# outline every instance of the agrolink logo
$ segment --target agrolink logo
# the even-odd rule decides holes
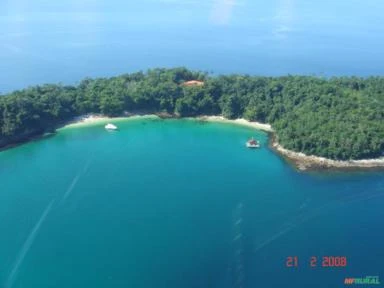
[[[346,285],[380,285],[379,276],[367,276],[364,278],[345,278],[344,283]]]

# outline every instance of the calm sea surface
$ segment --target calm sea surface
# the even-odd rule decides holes
[[[163,120],[145,118],[116,122],[121,131],[109,133],[99,124],[89,127],[65,128],[55,136],[26,144],[0,153],[0,287],[94,287],[176,288],[209,287],[343,287],[345,277],[384,276],[384,176],[383,172],[329,173],[299,173],[267,148],[267,135],[249,128],[215,123],[205,123],[189,120]],[[346,256],[348,262],[345,268],[322,268],[321,256]],[[262,148],[258,150],[247,150],[243,144],[251,135],[261,140]],[[297,255],[299,262],[297,268],[286,268],[286,258]],[[317,267],[311,269],[309,261],[312,256],[318,257]]]

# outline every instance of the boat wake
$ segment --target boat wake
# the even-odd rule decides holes
[[[77,174],[73,179],[71,183],[64,194],[63,199],[62,197],[61,203],[65,202],[69,196],[70,196],[77,184],[81,177],[85,175],[88,171],[93,159],[93,154],[92,154],[85,163],[83,167]]]
[[[245,273],[244,260],[244,255],[243,232],[243,204],[240,202],[234,210],[233,221],[233,234],[232,239],[234,256],[233,264],[231,265],[233,268],[232,278],[233,280],[232,287],[240,288],[244,286]]]
[[[13,285],[18,272],[19,268],[22,264],[26,255],[30,249],[43,223],[47,217],[50,212],[55,201],[56,200],[52,200],[45,209],[43,213],[38,221],[35,225],[31,232],[29,234],[20,251],[18,255],[11,271],[5,283],[4,287],[7,288],[11,288]]]

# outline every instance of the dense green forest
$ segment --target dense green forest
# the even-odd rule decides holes
[[[242,75],[210,76],[206,73],[190,71],[184,68],[174,69],[157,69],[110,78],[86,79],[76,86],[52,85],[37,86],[3,95],[0,99],[0,146],[6,146],[55,129],[60,124],[77,116],[89,113],[100,113],[112,116],[119,115],[126,111],[166,112],[182,116],[211,115],[221,114],[228,118],[243,117],[247,119],[272,124],[280,143],[285,147],[292,150],[334,159],[359,159],[380,157],[384,151],[384,77],[373,77],[363,78],[353,77],[323,78],[307,76],[261,77]],[[204,81],[204,86],[184,86],[184,81],[199,80]]]

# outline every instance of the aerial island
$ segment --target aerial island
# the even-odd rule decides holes
[[[77,85],[49,84],[31,87],[0,96],[0,148],[5,148],[44,134],[50,132],[82,115],[97,114],[111,117],[139,113],[156,114],[169,117],[193,117],[209,121],[232,121],[268,131],[271,135],[271,147],[295,163],[299,169],[316,168],[360,168],[384,167],[384,77],[339,77],[293,76],[269,77],[242,75],[228,75],[214,76],[198,71],[191,71],[185,68],[172,69],[152,69],[145,72],[132,73],[110,78],[84,79]]]

